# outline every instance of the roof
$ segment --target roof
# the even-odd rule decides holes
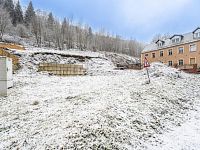
[[[198,30],[200,29],[200,27],[196,28],[193,32],[194,33]]]
[[[163,44],[164,42],[164,41],[159,39],[154,43],[158,43],[160,40]]]
[[[169,38],[165,40],[162,41],[164,41],[164,45],[161,47],[157,47],[159,46],[155,43],[148,44],[143,50],[142,53],[147,52],[158,50],[162,48],[162,49],[165,48],[174,46],[182,44],[196,41],[198,39],[194,39],[193,32],[189,32],[191,33],[187,33],[182,35],[178,35],[176,34]],[[182,36],[182,41],[179,43],[175,43],[175,44],[171,42],[171,38],[175,37],[173,36]],[[197,28],[194,32],[199,29],[200,29],[200,28]]]
[[[178,36],[182,38],[185,36],[181,35],[176,34],[171,37],[169,38],[172,39],[176,36]]]

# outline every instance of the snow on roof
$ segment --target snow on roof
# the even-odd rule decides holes
[[[164,45],[161,47],[157,47],[159,46],[155,43],[148,44],[143,50],[142,52],[145,53],[143,52],[148,52],[158,50],[162,48],[162,49],[165,48],[173,46],[178,45],[185,43],[196,41],[198,39],[194,39],[193,34],[193,32],[189,32],[191,33],[187,33],[182,35],[183,37],[183,38],[180,43],[172,43],[171,39],[169,38],[165,40],[162,41],[164,41]],[[172,37],[174,37],[173,35]]]

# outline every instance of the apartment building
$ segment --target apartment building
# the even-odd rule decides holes
[[[200,27],[199,27],[192,32],[185,34],[180,35],[178,34],[174,35],[171,37],[165,40],[159,40],[146,46],[142,52],[141,57],[141,62],[143,65],[144,57],[148,58],[149,63],[156,62],[161,62],[168,65],[169,66],[176,66],[182,68],[180,67],[187,66],[194,66],[194,65],[200,68]]]

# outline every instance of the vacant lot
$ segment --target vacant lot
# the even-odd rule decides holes
[[[145,70],[141,71],[121,71],[114,75],[105,75],[74,77],[58,77],[35,73],[31,75],[24,73],[19,73],[14,76],[14,86],[9,97],[5,98],[0,98],[0,149],[61,149],[61,148],[70,149],[145,149],[162,145],[162,140],[161,135],[166,133],[174,128],[179,127],[190,118],[190,114],[194,112],[200,96],[200,80],[199,76],[185,74],[160,64],[155,64],[150,69],[150,73],[152,81],[151,84],[147,84]]]

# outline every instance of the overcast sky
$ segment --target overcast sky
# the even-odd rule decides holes
[[[172,34],[181,33],[185,33],[189,32],[193,30],[200,25],[200,10],[199,8],[200,4],[200,0],[32,0],[33,4],[35,8],[43,9],[47,11],[51,11],[58,17],[63,18],[64,16],[68,17],[73,16],[77,20],[79,20],[90,25],[95,29],[99,29],[103,27],[111,33],[115,33],[125,38],[131,38],[139,40],[147,43],[151,40],[153,36],[159,33],[163,34],[168,33]],[[23,6],[27,4],[30,0],[20,0]]]

